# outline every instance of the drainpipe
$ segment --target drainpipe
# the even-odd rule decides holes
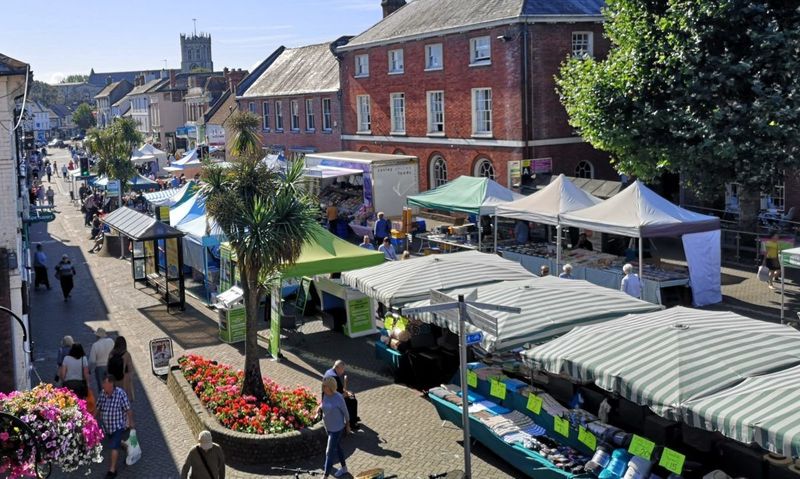
[[[531,100],[531,91],[530,82],[529,63],[528,59],[529,55],[529,25],[526,23],[521,23],[520,27],[522,31],[521,39],[522,43],[522,68],[523,72],[522,79],[522,93],[523,135],[523,140],[525,145],[523,148],[523,158],[533,158],[532,146],[528,144],[532,136],[530,129],[531,121],[532,108],[530,104]]]

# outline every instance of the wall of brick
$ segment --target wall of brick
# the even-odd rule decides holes
[[[609,161],[609,157],[607,153],[594,149],[589,143],[575,143],[573,144],[555,145],[534,147],[532,153],[532,158],[552,158],[553,162],[553,174],[560,174],[562,173],[568,176],[576,176],[576,168],[580,162],[585,160],[593,166],[594,170],[594,178],[598,179],[619,181],[620,175],[613,168]]]

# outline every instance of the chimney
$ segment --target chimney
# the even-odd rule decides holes
[[[236,88],[241,81],[247,76],[248,72],[240,68],[235,70],[224,70],[227,83],[227,87],[230,92],[235,92]]]
[[[405,0],[382,0],[381,5],[383,12],[383,18],[385,18],[407,4]]]
[[[110,85],[112,82],[112,77],[113,76],[109,75],[106,77],[106,81],[105,83],[106,85]]]
[[[175,88],[176,86],[176,77],[175,70],[170,68],[169,73],[169,82],[170,88]]]

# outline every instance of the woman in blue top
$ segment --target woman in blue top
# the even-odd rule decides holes
[[[340,442],[342,434],[349,429],[349,416],[343,396],[337,392],[337,385],[335,377],[324,377],[322,382],[323,396],[320,408],[328,437],[324,470],[324,477],[328,477],[333,472],[334,477],[341,477],[347,473],[344,455]],[[338,455],[338,461],[342,467],[338,470],[333,467],[334,461],[334,453]]]

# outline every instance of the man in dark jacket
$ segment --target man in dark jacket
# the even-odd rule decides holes
[[[358,408],[358,402],[354,394],[346,388],[348,379],[345,373],[345,363],[341,360],[336,360],[332,368],[326,371],[323,377],[332,377],[336,380],[337,386],[337,391],[344,397],[350,419],[350,426],[353,431],[358,430],[360,419],[357,414]]]

